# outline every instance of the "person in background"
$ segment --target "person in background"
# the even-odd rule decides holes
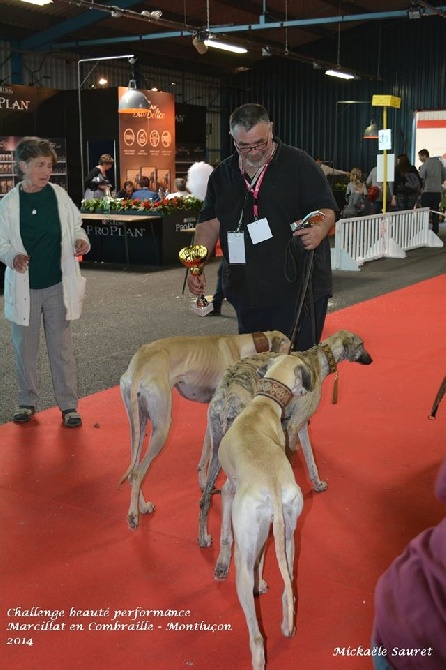
[[[323,172],[325,176],[331,176],[329,175],[338,176],[349,176],[349,172],[331,167],[324,162],[320,158],[316,158],[316,162],[319,166]]]
[[[391,205],[400,211],[413,209],[417,204],[419,198],[421,187],[421,181],[418,171],[415,166],[411,165],[409,158],[406,154],[400,154],[397,159],[395,171],[394,192]]]
[[[140,184],[138,189],[134,191],[132,197],[131,195],[132,200],[136,199],[143,200],[150,200],[154,202],[159,200],[159,195],[155,192],[150,190],[149,185],[150,182],[148,177],[144,176],[140,176]]]
[[[97,165],[90,171],[84,181],[85,191],[84,198],[87,199],[102,198],[106,195],[110,195],[110,191],[112,185],[107,176],[107,171],[112,168],[114,161],[110,154],[102,154]]]
[[[229,124],[236,151],[216,167],[209,178],[206,195],[196,228],[195,243],[205,245],[211,254],[219,237],[225,261],[224,293],[236,310],[239,334],[276,329],[289,336],[293,335],[298,304],[306,271],[312,271],[312,299],[307,301],[294,347],[300,350],[307,349],[319,341],[325,320],[328,300],[332,293],[330,247],[327,236],[336,219],[337,205],[326,178],[315,161],[302,150],[284,144],[273,133],[273,125],[265,108],[259,104],[248,103],[235,110],[231,115]],[[291,225],[302,220],[308,213],[321,209],[322,215],[314,225],[292,232]],[[188,275],[188,287],[196,295],[203,293],[206,280],[205,275]]]
[[[372,209],[372,214],[377,214],[382,212],[383,204],[383,182],[379,182],[377,179],[377,167],[374,166],[367,177],[366,186],[378,189],[378,191],[376,199],[371,201]],[[387,195],[386,202],[386,211],[389,211],[393,193],[393,182],[387,181],[386,186]]]
[[[446,661],[446,516],[439,524],[422,532],[408,544],[401,555],[396,558],[378,580],[374,594],[375,612],[372,639],[372,647],[381,652],[373,657],[375,670],[445,670]],[[442,503],[446,503],[446,459],[440,467],[435,486],[436,495]],[[426,650],[424,654],[400,656],[394,653],[394,649],[407,650]]]
[[[133,182],[129,180],[128,180],[124,182],[123,189],[120,190],[117,195],[118,198],[131,199],[133,194],[135,190],[135,187]]]
[[[418,157],[422,164],[419,170],[419,174],[423,182],[423,188],[420,201],[421,207],[429,207],[431,211],[432,231],[437,235],[439,231],[439,213],[438,215],[439,206],[442,196],[442,185],[446,178],[446,167],[438,158],[430,157],[428,149],[423,149],[418,152]]]
[[[193,196],[201,200],[205,199],[208,180],[213,171],[213,167],[203,161],[201,161],[193,164],[188,170],[187,183],[187,188]]]
[[[166,196],[167,199],[171,199],[177,197],[186,197],[191,195],[189,190],[187,188],[187,184],[186,179],[182,178],[177,178],[174,180],[174,184],[176,191]]]
[[[367,213],[366,210],[366,202],[367,188],[365,182],[362,181],[362,172],[360,168],[356,167],[350,171],[350,180],[346,190],[345,198],[347,203],[342,214],[343,218],[348,218],[362,216]]]
[[[57,157],[49,141],[38,137],[24,137],[17,146],[15,155],[20,182],[0,201],[0,260],[6,265],[4,314],[11,323],[11,332],[16,361],[19,406],[13,417],[13,421],[20,424],[27,423],[35,413],[39,400],[38,364],[40,331],[42,320],[56,401],[62,413],[63,425],[70,428],[81,426],[82,422],[78,410],[77,379],[70,323],[80,317],[86,282],[80,275],[78,256],[86,254],[90,248],[88,237],[83,229],[80,212],[62,187],[48,182]]]

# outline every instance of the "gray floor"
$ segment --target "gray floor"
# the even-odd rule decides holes
[[[191,310],[192,297],[186,292],[181,294],[185,271],[181,266],[177,267],[127,272],[121,269],[111,269],[84,264],[83,273],[87,280],[87,294],[82,318],[72,323],[79,380],[79,394],[83,397],[116,385],[134,353],[142,344],[171,335],[231,334],[237,332],[235,315],[231,306],[225,301],[221,317],[198,317]],[[444,273],[446,269],[445,248],[430,249],[419,249],[408,252],[405,259],[384,259],[367,263],[357,272],[334,272],[334,295],[328,310],[334,311]],[[0,395],[0,424],[10,421],[16,404],[16,384],[8,324],[3,315],[3,296],[0,294],[0,358],[2,375]],[[42,343],[40,359],[41,379],[41,410],[55,405],[45,348]],[[207,268],[208,292],[212,294],[216,281],[218,261],[213,261]],[[440,236],[446,244],[446,225],[442,224]]]

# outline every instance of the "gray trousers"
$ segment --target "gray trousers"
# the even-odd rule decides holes
[[[21,326],[11,322],[12,341],[16,358],[16,372],[19,389],[18,398],[18,405],[37,407],[40,387],[38,371],[39,345],[42,319],[56,402],[62,411],[77,408],[77,379],[70,322],[66,320],[66,310],[63,299],[62,282],[51,287],[43,289],[30,289],[30,317],[29,326]]]

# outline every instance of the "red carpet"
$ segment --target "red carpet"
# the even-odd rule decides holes
[[[126,526],[129,486],[117,486],[129,460],[129,429],[117,387],[81,400],[84,428],[70,431],[61,427],[57,409],[41,412],[29,426],[0,426],[2,546],[1,551],[1,594],[2,666],[11,670],[93,670],[180,670],[184,668],[203,670],[251,669],[246,624],[236,596],[232,566],[228,582],[214,582],[212,575],[218,548],[220,498],[215,496],[210,522],[215,547],[203,551],[196,544],[199,492],[196,474],[207,408],[175,397],[175,419],[168,445],[150,470],[144,486],[146,498],[157,503],[156,513],[142,518],[140,528],[132,533]],[[445,370],[446,282],[446,275],[331,314],[327,322],[326,335],[345,328],[361,334],[375,362],[368,367],[343,362],[340,368],[339,404],[331,405],[332,378],[326,379],[322,404],[311,423],[310,432],[321,476],[330,486],[324,494],[312,494],[299,454],[295,459],[295,475],[305,494],[304,510],[296,534],[296,566],[298,597],[297,636],[287,640],[279,633],[282,585],[273,550],[268,550],[264,574],[271,590],[258,600],[265,635],[268,669],[325,670],[372,668],[368,658],[336,655],[336,647],[355,652],[369,645],[373,613],[373,592],[377,577],[415,534],[438,521],[445,513],[432,494],[433,481],[445,452],[446,398],[438,411],[436,422],[426,420]],[[12,624],[33,624],[51,620],[49,615],[19,617],[17,610],[49,610],[55,620],[50,630],[7,629]],[[101,624],[123,624],[154,625],[152,630],[100,630]],[[190,614],[159,616],[147,610],[190,610]],[[203,621],[206,626],[226,624],[231,630],[200,630]],[[177,625],[196,624],[198,630],[168,630]],[[128,611],[140,607],[138,617]]]

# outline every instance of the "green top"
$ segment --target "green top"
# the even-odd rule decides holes
[[[42,190],[35,193],[26,193],[20,188],[20,234],[27,253],[30,258],[29,269],[29,285],[31,289],[40,289],[49,287],[61,282],[62,278],[61,263],[61,228],[56,197],[53,189],[48,183]]]

